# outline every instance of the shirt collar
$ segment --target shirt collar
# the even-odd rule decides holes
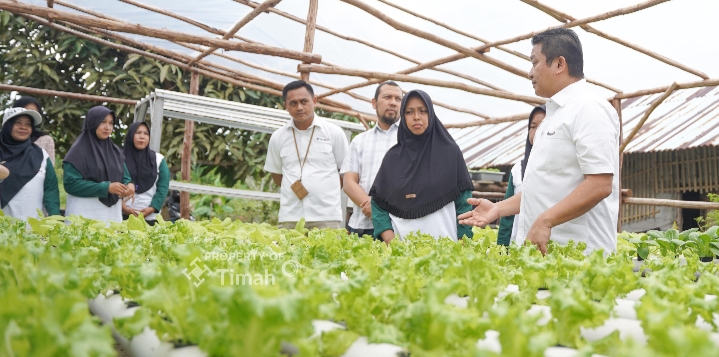
[[[396,121],[396,122],[392,124],[388,130],[383,130],[378,123],[371,129],[380,132],[387,132],[392,131],[398,129],[399,124],[399,120]]]
[[[319,115],[315,114],[313,121],[310,125],[306,130],[312,129],[314,126],[321,127],[323,126],[323,121]],[[288,129],[292,129],[301,130],[297,128],[295,124],[294,119],[291,118],[289,121]]]
[[[558,106],[563,107],[570,98],[584,87],[586,83],[586,79],[582,79],[578,81],[567,86],[550,98],[550,100],[558,105]]]

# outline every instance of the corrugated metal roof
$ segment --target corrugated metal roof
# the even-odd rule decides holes
[[[719,86],[678,90],[657,107],[626,149],[626,153],[676,150],[708,145],[719,146]],[[449,130],[463,152],[468,166],[472,168],[489,167],[514,164],[523,158],[527,126],[527,122],[523,121]],[[622,102],[623,131],[626,138],[652,103],[662,95],[662,93],[629,99]]]

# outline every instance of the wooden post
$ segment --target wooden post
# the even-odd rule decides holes
[[[181,168],[182,181],[186,182],[190,182],[191,176],[191,165],[192,143],[194,131],[194,122],[186,119],[185,124]],[[190,219],[190,196],[189,192],[181,192],[180,196],[181,210],[181,218],[186,219]],[[190,90],[190,94],[197,95],[199,94],[199,89],[200,77],[199,73],[193,71],[191,74]]]
[[[619,189],[620,193],[619,206],[617,228],[617,232],[620,233],[622,232],[622,218],[623,216],[622,211],[623,205],[622,203],[623,199],[621,194],[622,190],[622,178],[623,152],[620,151],[619,153]],[[619,119],[619,145],[621,146],[623,139],[623,123],[622,114],[621,99],[615,99],[617,98],[611,100],[611,103],[617,112]]]
[[[305,36],[303,52],[312,53],[313,50],[316,21],[318,9],[318,0],[310,0],[307,20],[306,25],[306,32]],[[310,77],[310,72],[301,72],[301,80],[308,82]]]

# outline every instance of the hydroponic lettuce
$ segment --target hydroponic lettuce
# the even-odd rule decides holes
[[[495,230],[475,229],[475,239],[458,242],[416,234],[404,242],[393,241],[390,245],[349,235],[343,230],[307,230],[300,223],[295,230],[280,229],[266,224],[246,224],[238,221],[162,222],[152,228],[139,218],[112,225],[73,218],[69,227],[58,217],[30,221],[29,232],[24,223],[0,217],[0,356],[113,356],[111,332],[87,312],[87,300],[109,290],[119,290],[121,295],[140,304],[134,316],[113,321],[119,333],[130,338],[149,326],[165,341],[195,344],[211,356],[279,356],[282,342],[294,344],[303,356],[340,356],[360,335],[375,343],[389,343],[405,347],[414,356],[543,356],[546,349],[559,344],[609,356],[709,356],[719,348],[696,322],[701,318],[715,333],[714,314],[719,312],[719,303],[704,296],[719,291],[718,265],[700,263],[695,253],[686,252],[686,264],[673,257],[659,257],[646,262],[651,271],[645,279],[633,271],[636,246],[621,240],[619,253],[605,256],[599,251],[584,257],[585,245],[552,246],[546,258],[533,247],[497,247]],[[584,339],[581,330],[599,326],[612,316],[616,299],[640,287],[646,291],[636,309],[649,343],[619,339],[617,332],[592,343]],[[312,320],[335,320],[347,328],[338,330],[314,338]],[[502,353],[475,346],[490,334],[498,334]],[[541,315],[526,312],[534,305],[544,305],[551,313],[551,319],[543,322]],[[466,301],[466,308],[448,304],[449,299]],[[539,289],[551,291],[548,298],[538,299]],[[671,242],[674,232],[663,236]]]

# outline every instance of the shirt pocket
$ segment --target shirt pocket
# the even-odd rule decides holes
[[[331,143],[325,142],[315,141],[312,145],[312,149],[316,154],[317,161],[312,163],[319,167],[332,166],[332,167],[336,166],[333,150]],[[313,155],[311,155],[308,162],[314,159]]]
[[[543,167],[543,170],[549,175],[562,175],[564,168],[568,162],[570,153],[572,152],[572,143],[571,139],[566,131],[561,129],[555,129],[553,130],[548,130],[545,135],[545,140],[547,149]]]

